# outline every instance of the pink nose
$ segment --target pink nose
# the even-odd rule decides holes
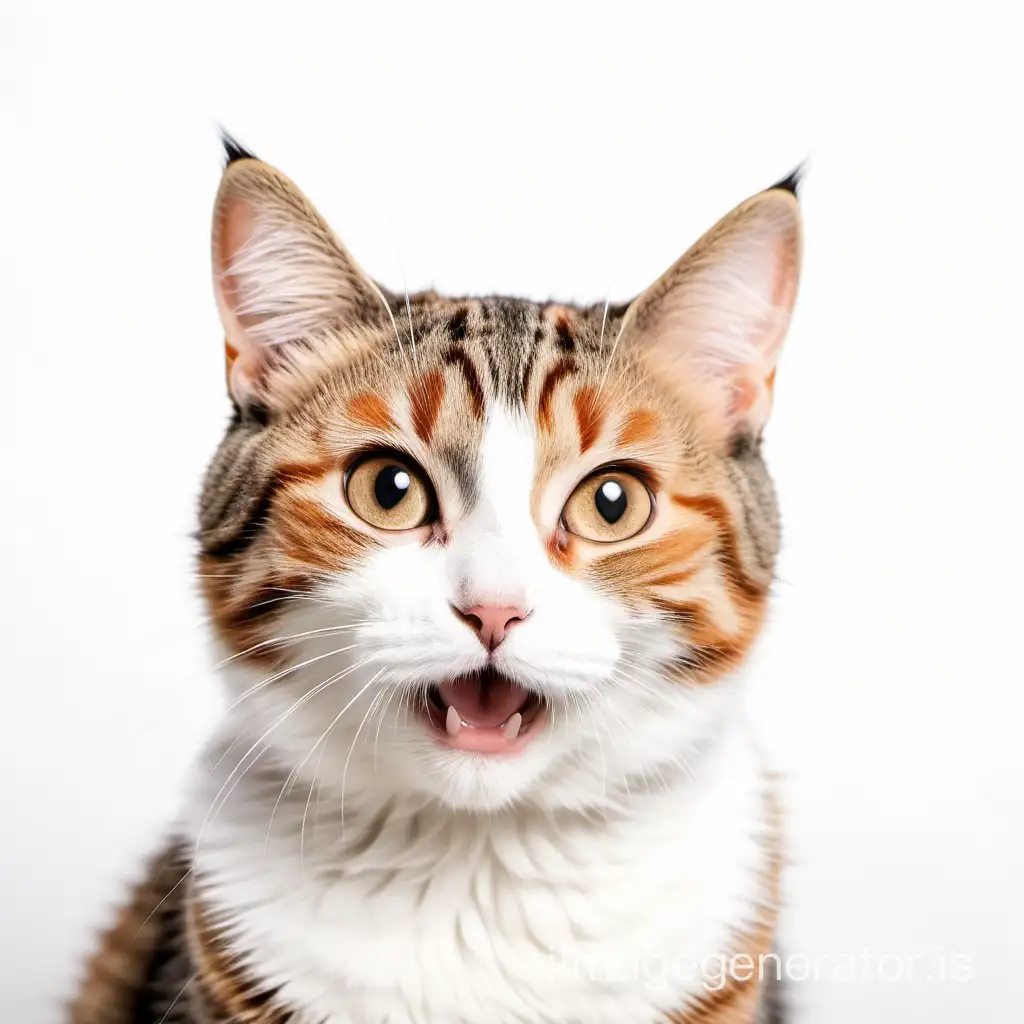
[[[528,617],[529,612],[517,606],[476,605],[465,609],[459,609],[452,605],[454,613],[476,632],[481,642],[488,651],[492,651],[503,641],[510,630]]]

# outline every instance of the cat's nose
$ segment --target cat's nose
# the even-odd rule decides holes
[[[506,605],[477,605],[466,608],[459,608],[452,605],[453,612],[476,632],[481,642],[488,651],[493,651],[505,638],[510,630],[528,617],[529,611],[518,606]]]

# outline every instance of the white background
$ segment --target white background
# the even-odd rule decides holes
[[[863,18],[774,16],[768,21],[734,5],[708,23],[700,5],[637,6],[623,0],[610,8],[478,4],[460,12],[433,3],[372,13],[366,4],[243,6],[78,5],[0,14],[0,306],[2,615],[0,911],[0,1018],[18,1024],[54,1021],[90,932],[174,812],[184,770],[218,709],[190,567],[197,481],[226,421],[221,338],[208,282],[208,217],[219,174],[216,120],[296,179],[333,222],[366,269],[390,285],[589,299],[628,297],[651,281],[716,218],[808,156],[805,276],[766,445],[782,496],[786,545],[771,625],[758,653],[755,713],[789,788],[792,846],[785,945],[805,956],[919,957],[914,980],[829,979],[795,986],[800,1021],[1002,1021],[1019,1013],[1023,933],[1021,546],[1021,57],[1010,21],[897,16],[888,5],[857,4]],[[942,957],[970,956],[974,981],[937,981]]]

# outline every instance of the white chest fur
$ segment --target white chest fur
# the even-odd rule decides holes
[[[766,782],[746,730],[736,725],[692,765],[695,777],[658,780],[606,817],[525,809],[492,815],[457,814],[435,805],[350,799],[342,826],[339,807],[310,801],[303,786],[278,800],[285,774],[262,762],[244,775],[229,799],[203,829],[196,862],[204,899],[231,922],[231,943],[247,954],[248,967],[311,1020],[339,1024],[491,1024],[498,1022],[648,1024],[702,992],[700,965],[729,952],[732,938],[755,917],[763,892]],[[224,775],[202,771],[189,826],[195,839]]]

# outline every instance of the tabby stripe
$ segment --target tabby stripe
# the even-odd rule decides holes
[[[673,531],[645,546],[610,553],[595,560],[591,567],[591,573],[597,581],[619,593],[644,598],[649,595],[651,588],[670,582],[672,574],[695,573],[703,567],[703,561],[697,562],[698,557],[713,539],[715,531],[710,523],[691,528]]]
[[[630,412],[620,428],[617,440],[618,445],[623,447],[647,441],[655,435],[657,424],[657,415],[650,410],[646,409],[637,409]]]
[[[448,323],[447,328],[450,339],[454,342],[462,342],[467,336],[468,307],[462,306],[453,314]]]
[[[276,486],[275,480],[271,477],[245,513],[245,517],[241,523],[232,523],[232,534],[218,541],[206,538],[206,531],[200,532],[204,553],[222,560],[231,558],[240,554],[250,547],[259,535],[267,520]]]
[[[524,402],[528,400],[529,390],[532,378],[532,374],[536,358],[540,347],[545,335],[545,326],[543,318],[535,328],[533,343],[527,356],[525,366],[523,370],[521,392]]]
[[[246,651],[245,660],[276,666],[280,657],[280,648],[272,644],[252,648],[267,638],[264,627],[268,620],[275,616],[286,602],[294,600],[295,595],[310,592],[316,583],[309,575],[299,573],[279,579],[242,583],[233,578],[219,575],[216,571],[220,564],[205,557],[200,560],[201,577],[200,581],[209,606],[212,623],[229,646],[236,651]]]
[[[700,566],[693,566],[688,568],[669,573],[653,579],[648,582],[651,587],[662,587],[675,586],[688,581],[703,567]]]
[[[308,483],[319,480],[331,470],[332,466],[327,462],[288,462],[278,467],[274,475],[275,482],[280,486],[294,483],[297,484]]]
[[[332,572],[342,572],[351,569],[353,562],[366,550],[376,543],[369,537],[346,525],[314,499],[293,497],[276,518],[276,534],[287,556],[305,567],[314,567]]]
[[[491,345],[481,346],[487,364],[491,385],[492,391],[498,391],[501,385],[503,375],[501,366],[499,364],[496,353]]]
[[[696,673],[702,678],[698,681],[710,681],[719,676],[721,672],[738,664],[748,650],[762,616],[763,604],[756,605],[757,613],[749,618],[740,634],[734,638],[725,634],[713,624],[703,603],[695,601],[681,602],[657,598],[652,603],[676,621],[687,630],[688,649],[676,658],[681,668]]]
[[[199,517],[199,539],[205,551],[219,552],[226,557],[243,550],[251,543],[263,522],[273,484],[264,462],[265,433],[261,428],[248,424],[240,424],[232,429],[218,450],[207,472]]]
[[[429,444],[440,410],[444,398],[445,384],[443,373],[437,369],[423,374],[410,390],[411,414],[414,429],[417,435],[425,444]]]
[[[743,568],[739,555],[737,539],[730,512],[722,500],[712,495],[688,495],[672,494],[672,501],[681,507],[697,511],[712,521],[718,530],[722,561],[729,579],[748,597],[763,597],[767,588],[750,579]]]
[[[362,425],[380,431],[389,431],[396,428],[389,406],[380,396],[371,392],[366,392],[355,395],[351,400],[348,407],[349,414],[353,420]]]
[[[244,519],[231,521],[231,533],[225,536],[225,528],[201,531],[204,554],[226,560],[247,550],[258,537],[267,520],[275,492],[281,487],[291,483],[308,483],[322,478],[332,467],[327,463],[307,463],[291,462],[278,467],[255,498],[251,497],[249,507],[244,510]],[[237,460],[225,481],[221,515],[226,518],[227,512],[244,502],[246,487],[251,485],[259,454],[253,452],[248,460]],[[208,535],[212,533],[221,535],[223,539],[217,540]]]
[[[538,404],[538,416],[543,430],[551,431],[552,423],[551,403],[555,389],[561,380],[577,369],[577,363],[572,359],[567,357],[559,360],[548,372],[540,388]]]
[[[569,354],[575,351],[576,343],[572,328],[568,318],[565,314],[560,314],[555,323],[555,340],[558,347],[562,352]]]
[[[70,1006],[66,1018],[69,1024],[133,1024],[139,1017],[139,1004],[152,976],[153,963],[163,954],[167,922],[177,911],[176,901],[169,898],[188,873],[180,850],[173,844],[151,862],[142,881],[136,886],[111,927],[103,934],[98,948],[87,964],[86,973]]]
[[[186,922],[188,943],[191,957],[196,969],[196,980],[203,1004],[204,1020],[229,1022],[236,1021],[248,1024],[284,1024],[294,1018],[293,1012],[273,1003],[279,988],[262,986],[246,972],[238,958],[233,958],[224,947],[205,917],[194,892],[190,892],[186,905]]]
[[[448,468],[455,480],[462,495],[464,507],[467,511],[475,507],[479,496],[476,463],[473,450],[467,445],[446,444],[438,446],[435,451],[436,458]]]
[[[580,453],[584,454],[595,444],[599,436],[605,417],[605,409],[599,404],[597,390],[589,385],[580,389],[574,397],[573,404],[580,437]]]
[[[475,365],[462,347],[456,344],[451,344],[442,355],[443,362],[447,365],[457,366],[461,370],[470,399],[474,415],[477,420],[482,420],[485,403],[485,395]]]

